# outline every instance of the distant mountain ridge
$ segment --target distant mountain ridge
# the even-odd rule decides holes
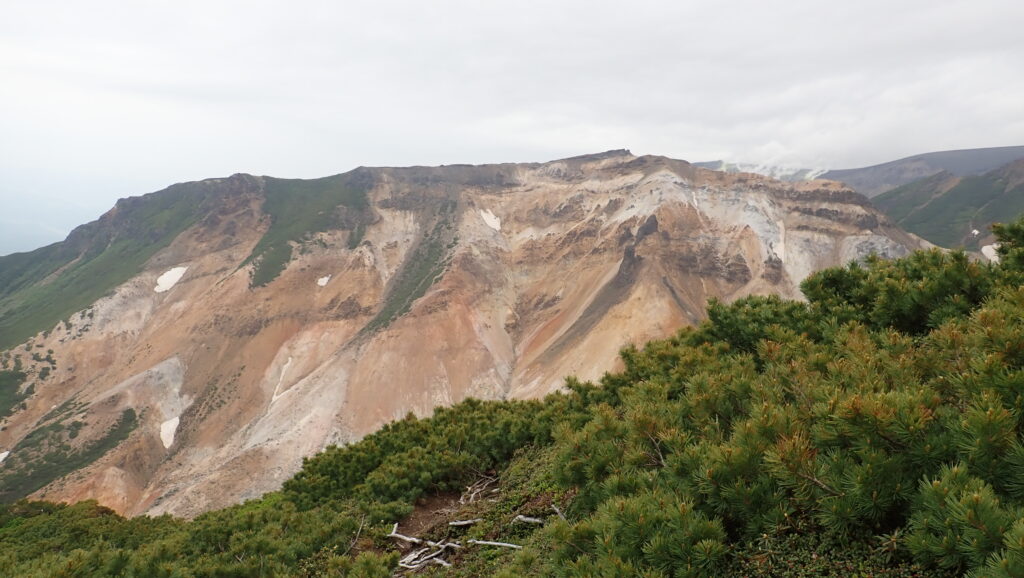
[[[957,176],[979,175],[996,169],[1016,160],[1024,158],[1024,146],[1008,146],[933,152],[921,154],[866,167],[846,169],[800,168],[775,165],[768,163],[735,162],[719,160],[693,163],[697,166],[730,173],[753,173],[789,182],[823,179],[841,182],[867,197],[872,197],[914,181],[944,172]]]
[[[840,181],[868,197],[873,197],[898,187],[926,177],[930,177],[944,171],[958,177],[984,174],[1016,160],[1024,158],[1024,146],[999,147],[955,150],[926,153],[867,167],[848,169],[830,170],[821,174],[819,178]]]
[[[902,227],[940,246],[978,251],[995,241],[990,229],[993,223],[1011,221],[1024,212],[1024,158],[982,174],[958,176],[949,171],[943,171],[891,190],[873,198],[872,202]]]
[[[994,255],[991,225],[996,222],[1009,222],[1024,212],[1024,191],[1021,187],[1021,175],[1024,171],[1024,145],[934,152],[922,154],[863,168],[831,170],[791,169],[750,163],[704,162],[697,165],[733,173],[755,173],[795,182],[817,178],[841,182],[873,200],[874,204],[906,230],[942,247],[959,248]]]

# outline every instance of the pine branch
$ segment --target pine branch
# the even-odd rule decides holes
[[[655,450],[657,453],[657,462],[659,463],[653,465],[660,465],[662,468],[666,467],[666,461],[664,456],[661,450],[661,441],[656,438],[653,434],[649,433],[648,432],[647,436],[651,441]]]
[[[813,476],[799,472],[795,472],[797,476],[816,485],[816,486],[835,497],[842,497],[844,494],[833,488],[824,482]]]

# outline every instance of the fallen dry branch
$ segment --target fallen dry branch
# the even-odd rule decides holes
[[[395,523],[387,537],[393,538],[415,545],[426,545],[411,552],[398,561],[399,570],[393,575],[398,576],[423,570],[426,566],[432,564],[448,567],[452,565],[441,557],[449,549],[456,550],[462,548],[462,544],[457,541],[446,541],[436,542],[402,534],[398,532],[398,523]],[[476,522],[481,520],[473,520],[465,522]]]
[[[484,492],[499,479],[493,477],[485,476],[470,485],[459,499],[459,504],[465,504],[477,501]],[[490,493],[494,493],[498,491],[497,489],[491,489]]]
[[[513,520],[513,522],[517,522],[535,524],[545,524],[544,520],[538,518],[530,517],[522,515],[517,515]]]
[[[460,549],[463,547],[457,542],[440,542],[440,543],[427,540],[427,544],[432,547],[444,549],[445,548]]]
[[[411,553],[399,561],[399,564],[411,564],[426,552],[430,550],[430,548],[421,548]]]
[[[391,532],[385,537],[394,538],[410,543],[414,544],[418,544],[423,543],[421,539],[409,536],[404,535],[397,532],[398,527],[398,523],[396,522]]]
[[[458,541],[446,541],[436,542],[402,534],[398,532],[399,523],[396,522],[387,536],[411,544],[422,545],[399,560],[398,569],[393,576],[400,576],[413,573],[417,573],[432,564],[450,568],[453,565],[441,557],[448,549],[456,550],[460,549],[464,546]],[[466,542],[475,545],[501,547],[513,549],[523,549],[520,545],[502,542],[478,540],[471,539]],[[477,519],[457,520],[449,522],[449,526],[459,527],[472,525],[483,521],[482,517]],[[519,515],[513,520],[524,523],[543,524],[545,520]],[[486,489],[485,483],[493,483],[494,480],[482,480],[481,487],[470,491],[468,495],[473,496]]]
[[[554,504],[552,504],[551,507],[555,512],[563,521],[567,521],[566,517],[560,509]]]
[[[448,525],[454,527],[467,526],[475,524],[484,520],[481,518],[477,518],[475,519],[471,519],[455,521],[449,522]]]
[[[470,539],[468,543],[479,545],[491,546],[504,547],[516,549],[522,549],[522,546],[519,545],[501,542],[487,541],[476,540]]]
[[[398,564],[401,569],[415,572],[420,570],[429,564],[435,564],[450,568],[451,564],[440,557],[449,547],[454,548],[461,548],[458,544],[445,542],[437,543],[430,541],[426,541],[430,546],[418,549],[401,559]]]

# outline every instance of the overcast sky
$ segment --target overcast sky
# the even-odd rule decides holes
[[[177,182],[244,172],[289,177],[319,177],[360,166],[540,161],[617,148],[696,161],[720,159],[810,167],[851,168],[936,150],[1024,144],[1024,3],[1019,0],[697,1],[401,1],[91,1],[0,0],[0,255],[61,240],[73,226],[96,218],[121,197],[147,193]]]

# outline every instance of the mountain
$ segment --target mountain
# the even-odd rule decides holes
[[[990,228],[993,223],[1011,220],[1024,213],[1024,158],[980,175],[958,176],[944,171],[897,188],[874,198],[872,202],[902,227],[940,246],[957,247],[977,251],[995,242]]]
[[[1024,146],[1007,146],[926,153],[867,167],[850,169],[830,170],[821,174],[819,178],[843,182],[855,190],[869,197],[873,197],[920,179],[937,175],[945,172],[957,177],[964,177],[986,173],[1013,161],[1024,158]]]
[[[175,185],[164,191],[122,201],[96,222],[77,228],[63,243],[0,259],[0,408],[0,499],[8,501],[27,495],[61,501],[94,498],[124,514],[167,512],[190,516],[275,490],[302,466],[302,458],[333,444],[350,443],[411,412],[422,416],[465,399],[529,399],[559,389],[568,374],[591,380],[612,369],[621,346],[663,336],[704,318],[707,299],[732,300],[757,293],[800,298],[798,283],[814,270],[875,254],[898,257],[928,244],[894,226],[859,194],[829,182],[786,183],[748,174],[724,174],[666,158],[613,151],[547,163],[362,169],[318,180],[295,180],[243,175]]]
[[[1024,563],[1020,542],[1024,528],[1023,449],[1019,443],[1023,326],[1024,219],[997,230],[1003,262],[995,266],[968,258],[963,252],[924,250],[898,260],[874,259],[816,272],[801,285],[806,302],[758,295],[708,306],[706,322],[622,353],[623,368],[592,383],[575,381],[541,400],[465,401],[423,419],[400,419],[350,445],[330,448],[309,459],[278,491],[188,520],[168,516],[124,518],[90,500],[68,505],[34,501],[0,504],[0,575],[33,578],[56,576],[401,576],[414,574],[494,578],[614,576],[832,576],[851,571],[860,576],[1017,576]]]
[[[730,173],[753,173],[788,182],[807,181],[816,179],[828,171],[825,169],[813,169],[786,167],[767,164],[745,163],[737,163],[718,160],[692,163],[696,166],[712,170]]]

